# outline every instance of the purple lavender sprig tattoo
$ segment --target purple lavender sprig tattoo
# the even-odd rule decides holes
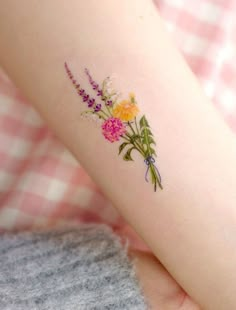
[[[102,120],[101,130],[103,135],[109,142],[113,143],[119,141],[123,142],[119,146],[119,156],[122,152],[124,161],[132,161],[131,153],[136,150],[142,157],[146,166],[145,179],[148,183],[149,177],[154,187],[154,191],[156,191],[158,185],[160,189],[163,189],[161,176],[155,162],[156,152],[152,145],[156,145],[151,129],[144,114],[138,121],[137,117],[140,112],[134,94],[130,93],[129,98],[119,101],[118,100],[117,91],[111,91],[109,87],[110,79],[106,78],[100,86],[94,79],[86,67],[85,72],[91,87],[95,93],[95,97],[91,97],[81,86],[75,79],[68,66],[65,62],[65,70],[77,93],[81,98],[83,102],[87,104],[87,111],[81,112],[91,115],[95,115]]]

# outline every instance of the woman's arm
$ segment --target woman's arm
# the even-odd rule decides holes
[[[236,309],[235,289],[236,285],[236,196],[235,192],[236,176],[236,149],[235,138],[201,90],[196,80],[177,51],[170,42],[152,2],[145,0],[105,0],[101,1],[91,0],[84,1],[74,0],[67,1],[57,0],[46,1],[26,0],[0,0],[0,61],[9,75],[29,98],[35,107],[61,140],[78,159],[125,218],[146,242],[168,270],[182,286],[204,309]],[[129,134],[119,138],[124,124],[117,123],[120,127],[120,132],[116,129],[109,131],[109,123],[103,130],[108,139],[117,137],[121,140],[112,143],[106,140],[102,133],[101,125],[80,117],[81,112],[88,110],[87,104],[76,91],[66,73],[64,65],[66,61],[69,77],[69,69],[86,91],[98,98],[91,88],[83,68],[88,68],[94,79],[100,83],[109,75],[116,77],[114,86],[126,98],[131,90],[135,93],[139,112],[137,116],[139,135],[146,126],[145,118],[140,124],[140,118],[145,115],[157,146],[151,144],[158,156],[147,150],[147,141],[139,140],[131,155],[135,161],[125,161],[117,152],[125,136],[130,142],[132,131],[129,124],[125,125]],[[161,174],[163,190],[159,187],[160,180],[151,158]],[[116,118],[122,116],[116,111]],[[148,169],[147,177],[149,182],[144,179]],[[154,192],[155,182],[157,187]]]

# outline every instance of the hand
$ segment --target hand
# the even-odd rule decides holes
[[[145,295],[151,307],[151,309],[155,310],[159,309],[164,310],[200,310],[200,308],[185,292],[177,283],[171,276],[155,256],[150,252],[140,250],[129,247],[128,254],[134,263],[136,270],[136,274],[140,281],[143,288],[144,295]]]

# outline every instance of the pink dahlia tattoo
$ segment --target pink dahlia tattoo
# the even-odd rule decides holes
[[[104,121],[104,122],[102,125],[102,132],[104,136],[108,141],[112,142],[119,141],[123,134],[125,134],[126,130],[124,123],[118,118],[111,117]]]

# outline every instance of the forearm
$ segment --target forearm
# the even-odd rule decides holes
[[[120,212],[142,237],[182,287],[206,309],[232,309],[236,307],[236,299],[232,291],[236,284],[235,250],[236,236],[235,232],[236,220],[234,187],[236,183],[236,172],[233,164],[236,157],[235,141],[232,134],[202,92],[192,74],[178,53],[170,43],[152,3],[144,0],[99,1],[91,0],[86,1],[71,0],[69,5],[64,1],[30,1],[0,0],[0,60],[10,76],[28,97],[49,125],[70,150],[79,160]],[[163,190],[157,185],[156,193],[150,179],[147,183],[144,177],[148,166],[138,151],[132,153],[134,161],[124,161],[118,153],[121,140],[113,143],[105,140],[100,127],[79,116],[87,109],[87,105],[77,93],[66,73],[64,65],[65,60],[80,84],[89,87],[84,69],[89,68],[95,79],[100,82],[109,75],[116,75],[114,87],[126,97],[130,91],[135,92],[140,116],[145,115],[148,121],[157,144],[155,148],[157,153],[156,164],[162,177]]]

